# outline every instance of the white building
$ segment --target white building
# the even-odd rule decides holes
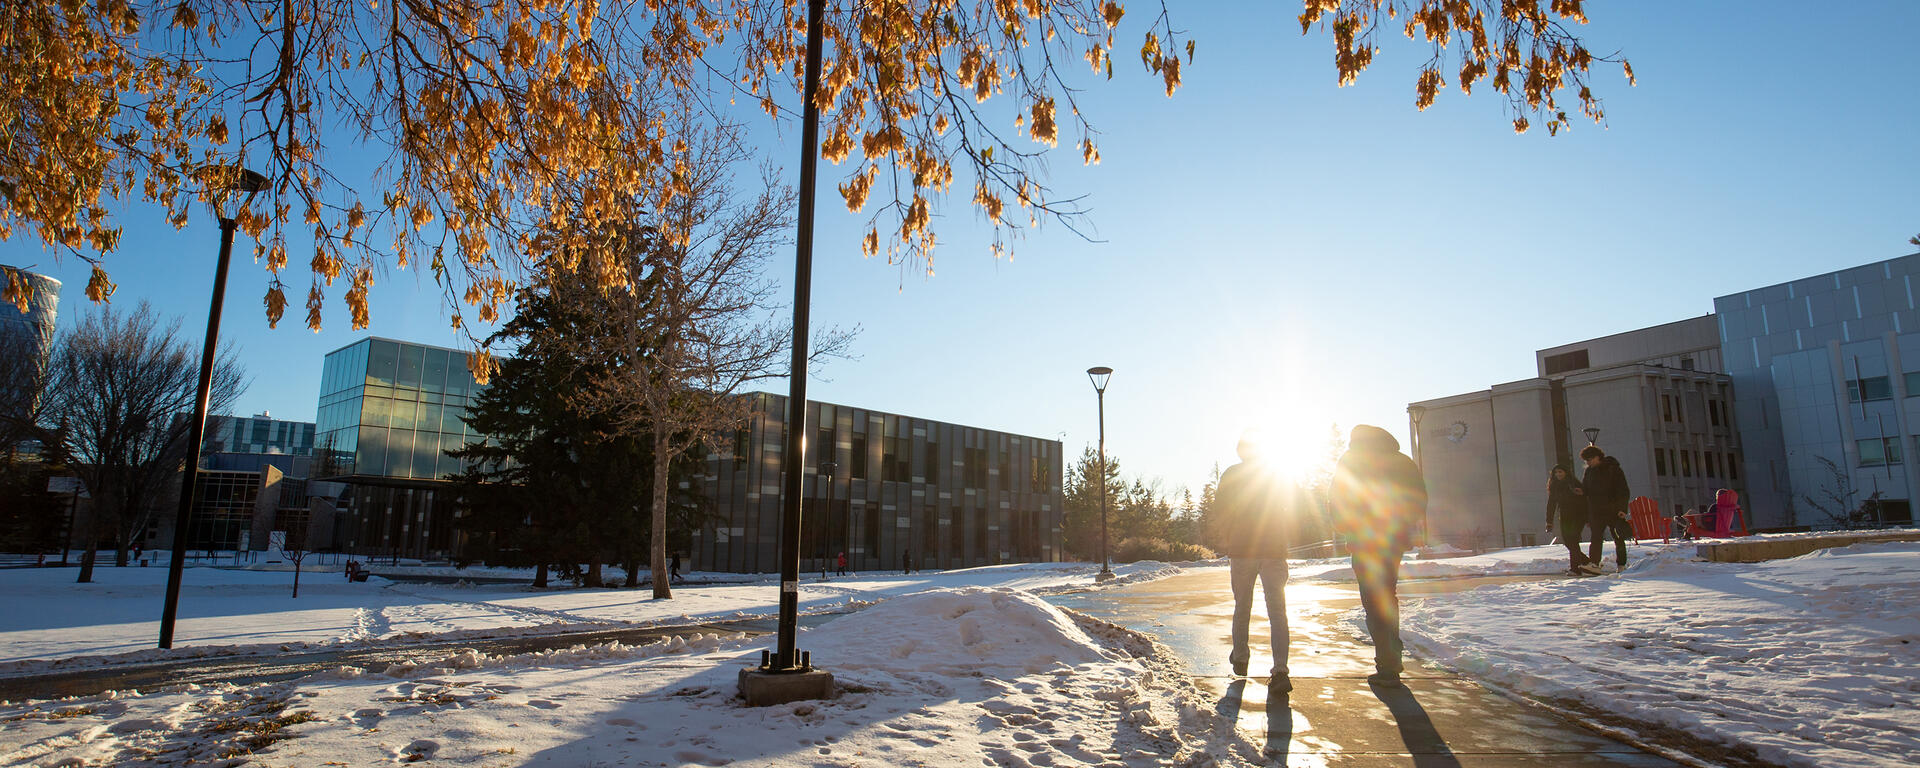
[[[1731,410],[1731,380],[1723,371],[1718,324],[1712,314],[1700,317],[1536,351],[1537,377],[1493,386],[1487,390],[1417,402],[1408,405],[1414,456],[1425,472],[1430,494],[1429,519],[1432,540],[1470,548],[1531,545],[1549,539],[1545,524],[1547,476],[1557,462],[1582,472],[1575,456],[1587,444],[1586,429],[1597,429],[1597,444],[1621,462],[1634,497],[1649,496],[1669,515],[1710,502],[1717,488],[1741,489],[1740,450]]]

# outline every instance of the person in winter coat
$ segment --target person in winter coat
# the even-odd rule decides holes
[[[1410,548],[1413,533],[1424,518],[1428,498],[1424,479],[1418,466],[1399,450],[1399,445],[1392,435],[1379,427],[1358,424],[1351,433],[1348,451],[1340,458],[1335,471],[1331,493],[1331,509],[1335,531],[1346,541],[1375,653],[1375,673],[1368,682],[1380,687],[1399,687],[1403,666],[1398,617],[1397,584],[1399,564],[1404,553]]]
[[[1268,683],[1270,690],[1291,691],[1288,663],[1289,638],[1284,590],[1288,575],[1288,526],[1293,519],[1308,512],[1310,505],[1301,488],[1278,475],[1260,459],[1257,438],[1250,434],[1242,438],[1237,449],[1242,461],[1222,472],[1216,491],[1216,507],[1220,512],[1218,532],[1230,559],[1230,586],[1235,599],[1229,660],[1236,676],[1246,676],[1251,655],[1249,640],[1253,591],[1257,579],[1263,589],[1269,620],[1269,638],[1274,660]]]
[[[1588,563],[1588,559],[1582,552],[1583,534],[1588,521],[1587,504],[1579,480],[1575,478],[1566,465],[1560,464],[1551,469],[1548,489],[1549,497],[1546,513],[1547,530],[1552,533],[1555,529],[1556,512],[1559,519],[1558,532],[1560,540],[1569,551],[1569,574],[1581,575],[1580,567]]]
[[[847,575],[849,562],[846,553],[843,551],[838,553],[836,561],[837,575]]]
[[[1624,472],[1615,458],[1608,456],[1597,446],[1589,445],[1579,453],[1587,468],[1582,483],[1588,506],[1589,525],[1592,535],[1588,556],[1588,571],[1598,573],[1602,562],[1603,539],[1610,530],[1615,544],[1616,563],[1619,569],[1624,570],[1627,562],[1627,549],[1625,536],[1630,527],[1628,515],[1630,492]]]

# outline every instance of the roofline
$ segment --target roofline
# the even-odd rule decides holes
[[[1907,254],[1848,267],[1841,268],[1746,289],[1715,297],[1714,301],[1725,299],[1771,288],[1790,285],[1790,284],[1823,277],[1857,269],[1920,256],[1920,252]]]
[[[1651,326],[1643,327],[1573,342],[1552,347],[1539,349],[1535,351],[1536,356],[1561,350],[1589,345],[1606,340],[1624,336],[1691,322],[1697,322],[1704,318],[1711,318],[1716,315],[1710,311],[1701,316],[1690,317]],[[1709,346],[1715,348],[1719,345],[1716,327],[1715,342]]]

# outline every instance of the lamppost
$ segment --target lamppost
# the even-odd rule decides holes
[[[830,537],[825,527],[832,504],[831,479],[835,465],[830,461],[821,461],[817,469],[816,478],[816,499],[814,503],[815,515],[823,527],[819,539],[819,543],[822,567],[822,581],[828,580],[828,569],[835,559],[827,553],[830,546]],[[820,497],[825,497],[823,503]]]
[[[1106,488],[1106,463],[1104,453],[1104,391],[1112,372],[1111,368],[1100,366],[1087,369],[1087,373],[1096,391],[1099,405],[1099,458],[1100,462],[1098,482],[1100,486],[1101,508],[1101,545],[1100,549],[1102,568],[1096,576],[1096,581],[1104,581],[1115,578],[1109,567],[1108,554],[1108,512]]]
[[[207,412],[232,242],[239,214],[246,209],[255,195],[267,186],[267,178],[260,173],[232,164],[202,166],[193,175],[203,184],[220,226],[220,246],[200,367],[194,411],[189,427],[187,453],[181,484],[158,647],[165,650],[171,647],[180,590],[195,487]]]
[[[776,648],[772,654],[763,651],[761,665],[740,671],[739,689],[748,706],[775,705],[799,700],[825,698],[833,694],[833,675],[812,666],[810,656],[797,650],[797,600],[807,403],[806,396],[811,273],[819,122],[818,94],[822,56],[825,0],[809,0],[802,100],[801,157],[796,226],[795,294],[785,444],[783,452],[779,560],[781,574]]]
[[[1597,446],[1597,438],[1601,431],[1598,427],[1587,427],[1582,430],[1588,442],[1588,446]]]
[[[1420,430],[1420,424],[1427,410],[1426,406],[1416,405],[1409,405],[1407,410],[1410,418],[1411,434],[1416,464],[1421,472],[1424,481],[1424,462],[1423,451],[1424,443]],[[1429,511],[1423,505],[1423,514],[1421,536],[1422,543],[1431,547]]]
[[[835,505],[835,496],[832,481],[837,469],[837,463],[830,460],[823,460],[818,465],[819,482],[824,486],[825,506],[821,514],[823,520],[832,512]],[[846,516],[842,516],[842,546],[839,551],[843,554],[850,550],[848,543],[850,536],[850,521]],[[828,537],[823,536],[823,540]]]

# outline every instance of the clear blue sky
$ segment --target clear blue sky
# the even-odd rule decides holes
[[[1116,369],[1107,396],[1108,449],[1127,472],[1198,490],[1213,465],[1232,463],[1235,438],[1253,423],[1279,423],[1317,443],[1326,424],[1378,423],[1406,439],[1405,403],[1533,376],[1532,350],[1710,312],[1716,295],[1910,253],[1920,220],[1920,2],[1883,0],[1814,6],[1783,2],[1596,3],[1583,34],[1595,51],[1623,50],[1640,79],[1633,89],[1609,66],[1595,77],[1610,125],[1577,124],[1570,135],[1512,134],[1501,101],[1448,88],[1425,113],[1412,108],[1420,47],[1394,37],[1356,87],[1337,88],[1327,35],[1299,36],[1293,2],[1175,4],[1175,22],[1198,41],[1198,56],[1173,100],[1123,55],[1112,83],[1085,80],[1084,108],[1102,131],[1103,165],[1083,170],[1065,135],[1050,179],[1059,190],[1089,192],[1099,242],[1087,242],[1056,226],[1027,234],[1011,262],[988,257],[986,231],[958,194],[945,205],[937,275],[929,280],[859,256],[860,220],[838,211],[834,167],[823,166],[823,215],[816,253],[814,322],[863,326],[854,361],[833,363],[810,388],[816,399],[1064,440],[1071,456],[1096,439],[1095,397],[1083,369],[1102,364]],[[263,273],[241,260],[232,275],[224,333],[241,347],[254,382],[236,410],[312,419],[322,355],[368,334],[454,345],[437,289],[419,272],[391,272],[373,289],[373,328],[353,333],[337,299],[320,335],[301,328],[303,282],[295,282],[287,323],[269,332],[259,310]],[[203,330],[216,230],[204,221],[176,233],[150,209],[126,207],[127,243],[109,260],[126,306],[145,298],[182,318],[182,334],[196,344]],[[64,280],[62,327],[84,308],[85,267],[18,236],[0,245],[0,263],[30,265]],[[797,130],[762,131],[768,157],[795,175]],[[1145,7],[1121,27],[1123,39],[1137,39]],[[792,273],[790,257],[774,265],[783,280]]]

